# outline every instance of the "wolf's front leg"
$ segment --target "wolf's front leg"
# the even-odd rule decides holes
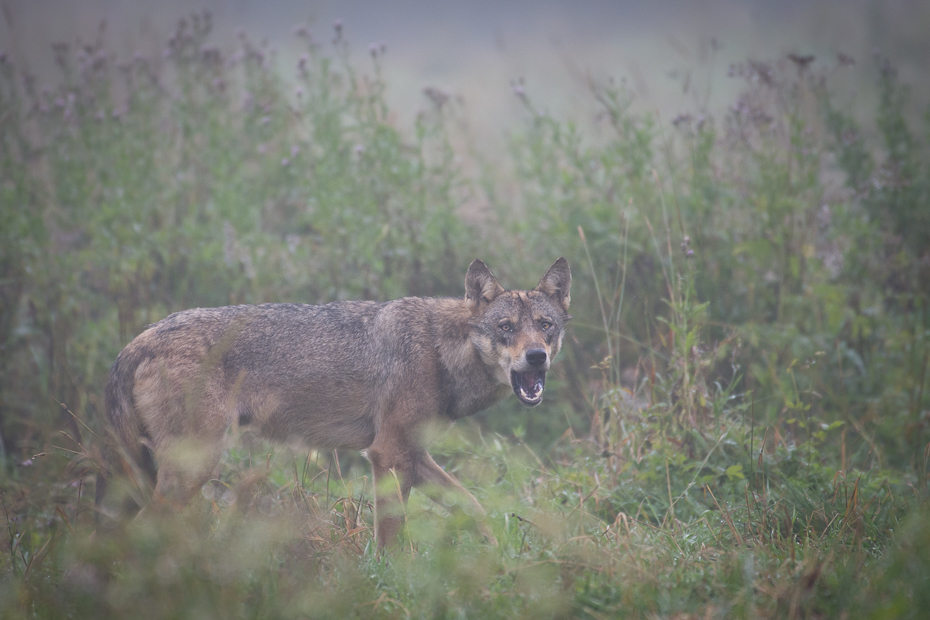
[[[367,454],[373,468],[376,488],[375,505],[376,540],[380,550],[394,541],[403,523],[405,506],[412,486],[418,487],[435,502],[445,506],[456,514],[466,514],[475,520],[482,535],[495,546],[497,541],[486,522],[486,514],[478,500],[452,476],[443,470],[424,449],[411,448],[407,450],[388,450],[368,449]],[[448,494],[454,495],[452,503],[444,501]]]
[[[403,524],[405,507],[413,482],[413,475],[416,468],[411,464],[410,455],[391,447],[373,447],[366,450],[366,455],[372,466],[375,488],[374,514],[375,520],[375,538],[379,551],[394,542]]]
[[[415,485],[435,502],[445,506],[444,497],[450,490],[456,496],[458,501],[451,503],[450,509],[457,513],[467,513],[476,520],[479,531],[490,543],[496,546],[497,541],[486,521],[486,513],[476,498],[455,478],[446,472],[424,451],[417,463],[417,472]],[[468,508],[464,510],[462,504],[466,504]]]

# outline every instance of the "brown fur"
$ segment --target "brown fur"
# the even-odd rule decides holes
[[[341,302],[324,305],[270,304],[187,310],[172,315],[146,329],[117,356],[106,390],[106,408],[112,431],[130,461],[154,481],[154,504],[183,506],[215,472],[231,427],[248,426],[270,439],[311,448],[347,448],[363,450],[372,465],[377,490],[375,502],[376,536],[380,547],[392,540],[401,524],[396,488],[386,491],[384,480],[399,480],[402,500],[418,485],[436,500],[446,490],[458,491],[476,514],[483,514],[477,500],[434,462],[423,446],[423,431],[429,423],[472,415],[514,391],[525,405],[534,406],[541,401],[545,372],[561,346],[570,298],[571,275],[567,261],[560,257],[531,291],[505,291],[482,261],[474,260],[467,273],[465,298],[405,298],[388,302]],[[107,472],[98,477],[98,506],[106,491]]]

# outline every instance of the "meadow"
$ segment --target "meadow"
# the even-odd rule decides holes
[[[742,94],[723,110],[696,109],[670,120],[636,109],[624,81],[589,79],[586,95],[599,112],[592,118],[557,117],[536,104],[531,86],[513,84],[525,120],[508,132],[508,150],[489,154],[462,146],[457,98],[435,88],[424,91],[424,106],[409,130],[398,126],[384,97],[384,50],[374,45],[360,61],[341,29],[294,31],[305,52],[289,67],[244,32],[232,51],[213,46],[208,13],[181,19],[160,57],[118,58],[98,42],[56,47],[57,86],[44,89],[5,56],[0,61],[0,618],[328,618],[370,617],[775,618],[922,618],[930,606],[930,387],[930,104],[918,100],[887,59],[787,55],[730,66]],[[420,295],[461,296],[468,262],[480,256],[507,287],[530,287],[554,258],[565,255],[573,266],[572,321],[542,407],[527,411],[512,399],[439,435],[431,453],[486,506],[496,545],[414,490],[399,547],[379,556],[373,543],[370,471],[358,453],[295,451],[249,439],[224,456],[222,471],[182,513],[94,536],[93,480],[105,435],[103,389],[117,352],[148,324],[184,308],[278,301],[314,303]],[[849,79],[876,92],[874,109],[854,109],[833,87]],[[143,497],[151,490],[131,482],[126,492]]]

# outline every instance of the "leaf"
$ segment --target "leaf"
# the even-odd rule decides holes
[[[861,375],[867,375],[865,365],[861,357],[858,352],[850,348],[846,348],[844,352],[846,358],[854,364]]]
[[[739,479],[744,479],[742,464],[737,464],[731,466],[727,468],[725,472],[729,480],[733,481]]]

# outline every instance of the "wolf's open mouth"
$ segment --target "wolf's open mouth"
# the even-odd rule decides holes
[[[539,404],[542,400],[542,394],[544,389],[546,370],[539,370],[519,373],[521,372],[511,371],[511,384],[514,392],[518,398],[524,405],[532,407]]]

